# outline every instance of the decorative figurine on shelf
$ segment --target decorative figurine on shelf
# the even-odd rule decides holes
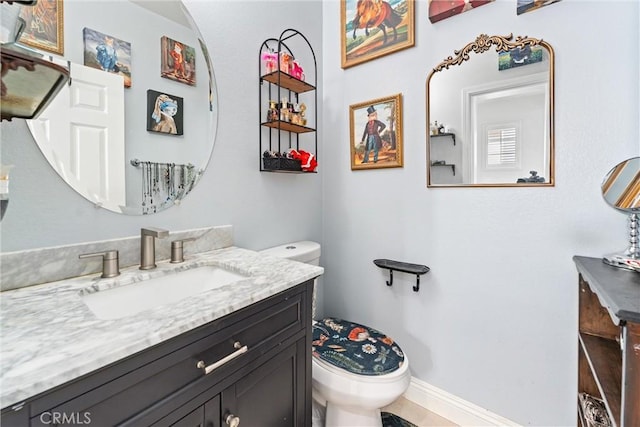
[[[301,167],[303,171],[311,172],[315,171],[317,165],[317,161],[314,155],[305,151],[301,150],[297,150],[291,149],[288,154],[292,158],[297,159],[301,161]]]
[[[299,104],[296,103],[292,105],[292,107],[290,117],[290,119],[291,123],[299,125],[300,123]]]
[[[280,71],[281,71],[285,73],[290,74],[292,65],[293,58],[291,54],[287,52],[280,52]]]
[[[292,122],[293,121],[294,111],[294,107],[293,103],[288,103],[287,105],[288,111],[287,120],[288,122]]]
[[[269,103],[269,107],[267,111],[266,120],[268,122],[276,120],[278,120],[278,109],[277,111],[276,101],[270,99]]]
[[[307,108],[305,103],[301,103],[299,108],[300,114],[300,125],[305,126],[306,126],[307,122],[305,115],[306,108]]]
[[[280,121],[288,121],[288,101],[286,97],[283,97],[281,100],[279,113],[280,117]]]
[[[537,175],[537,171],[530,171],[531,176],[524,178],[519,178],[517,179],[517,183],[528,183],[526,182],[532,183],[530,182],[537,183],[543,183],[545,182],[545,178]]]
[[[292,64],[291,75],[297,79],[303,81],[305,80],[305,76],[302,68],[297,61],[294,60]]]
[[[445,133],[445,126],[441,123],[437,128],[437,132],[438,134],[442,134]]]
[[[265,74],[269,74],[276,71],[278,62],[278,55],[270,48],[269,51],[263,52],[262,57],[263,63],[265,70]]]

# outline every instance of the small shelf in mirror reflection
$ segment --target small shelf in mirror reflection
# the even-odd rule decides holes
[[[448,136],[452,138],[453,144],[455,147],[456,143],[456,138],[454,133],[439,133],[437,134],[431,134],[431,137],[444,137]]]
[[[455,164],[440,163],[436,162],[432,162],[431,165],[433,167],[451,167],[453,175],[454,177],[456,174],[456,170],[455,172],[456,167]]]

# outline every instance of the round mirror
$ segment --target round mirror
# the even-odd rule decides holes
[[[177,204],[192,190],[207,167],[213,148],[217,126],[217,92],[211,61],[201,34],[182,2],[177,0],[130,0],[113,2],[106,9],[100,1],[64,2],[64,59],[59,60],[70,68],[71,82],[36,120],[26,121],[36,142],[51,166],[76,191],[97,206],[119,213],[134,215],[153,214]]]
[[[609,205],[618,210],[629,213],[640,213],[640,157],[635,157],[626,160],[618,164],[609,171],[605,177],[601,186],[602,194],[605,200]]]
[[[624,251],[604,256],[603,261],[612,266],[640,271],[640,161],[640,157],[634,157],[619,163],[606,174],[601,187],[603,197],[608,204],[618,210],[629,214],[629,246]]]

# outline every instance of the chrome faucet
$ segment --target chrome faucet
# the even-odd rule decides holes
[[[80,254],[78,259],[82,259],[91,257],[102,256],[103,258],[102,278],[111,278],[120,275],[119,266],[119,252],[116,250],[106,250],[106,251],[95,253]]]
[[[167,230],[151,227],[141,229],[141,252],[140,265],[139,269],[143,270],[147,270],[156,268],[155,257],[155,238],[165,238],[170,234]]]

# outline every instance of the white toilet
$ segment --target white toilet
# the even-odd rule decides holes
[[[325,427],[355,427],[359,426],[382,427],[380,408],[392,403],[406,391],[410,381],[409,362],[397,343],[392,339],[379,331],[364,325],[335,318],[327,318],[315,320],[315,296],[316,292],[314,287],[313,315],[314,319],[313,337],[312,379],[314,403],[314,427],[320,424],[316,417],[318,404],[326,407]],[[321,249],[319,243],[308,241],[299,241],[267,249],[261,252],[272,256],[294,260],[319,266]]]

